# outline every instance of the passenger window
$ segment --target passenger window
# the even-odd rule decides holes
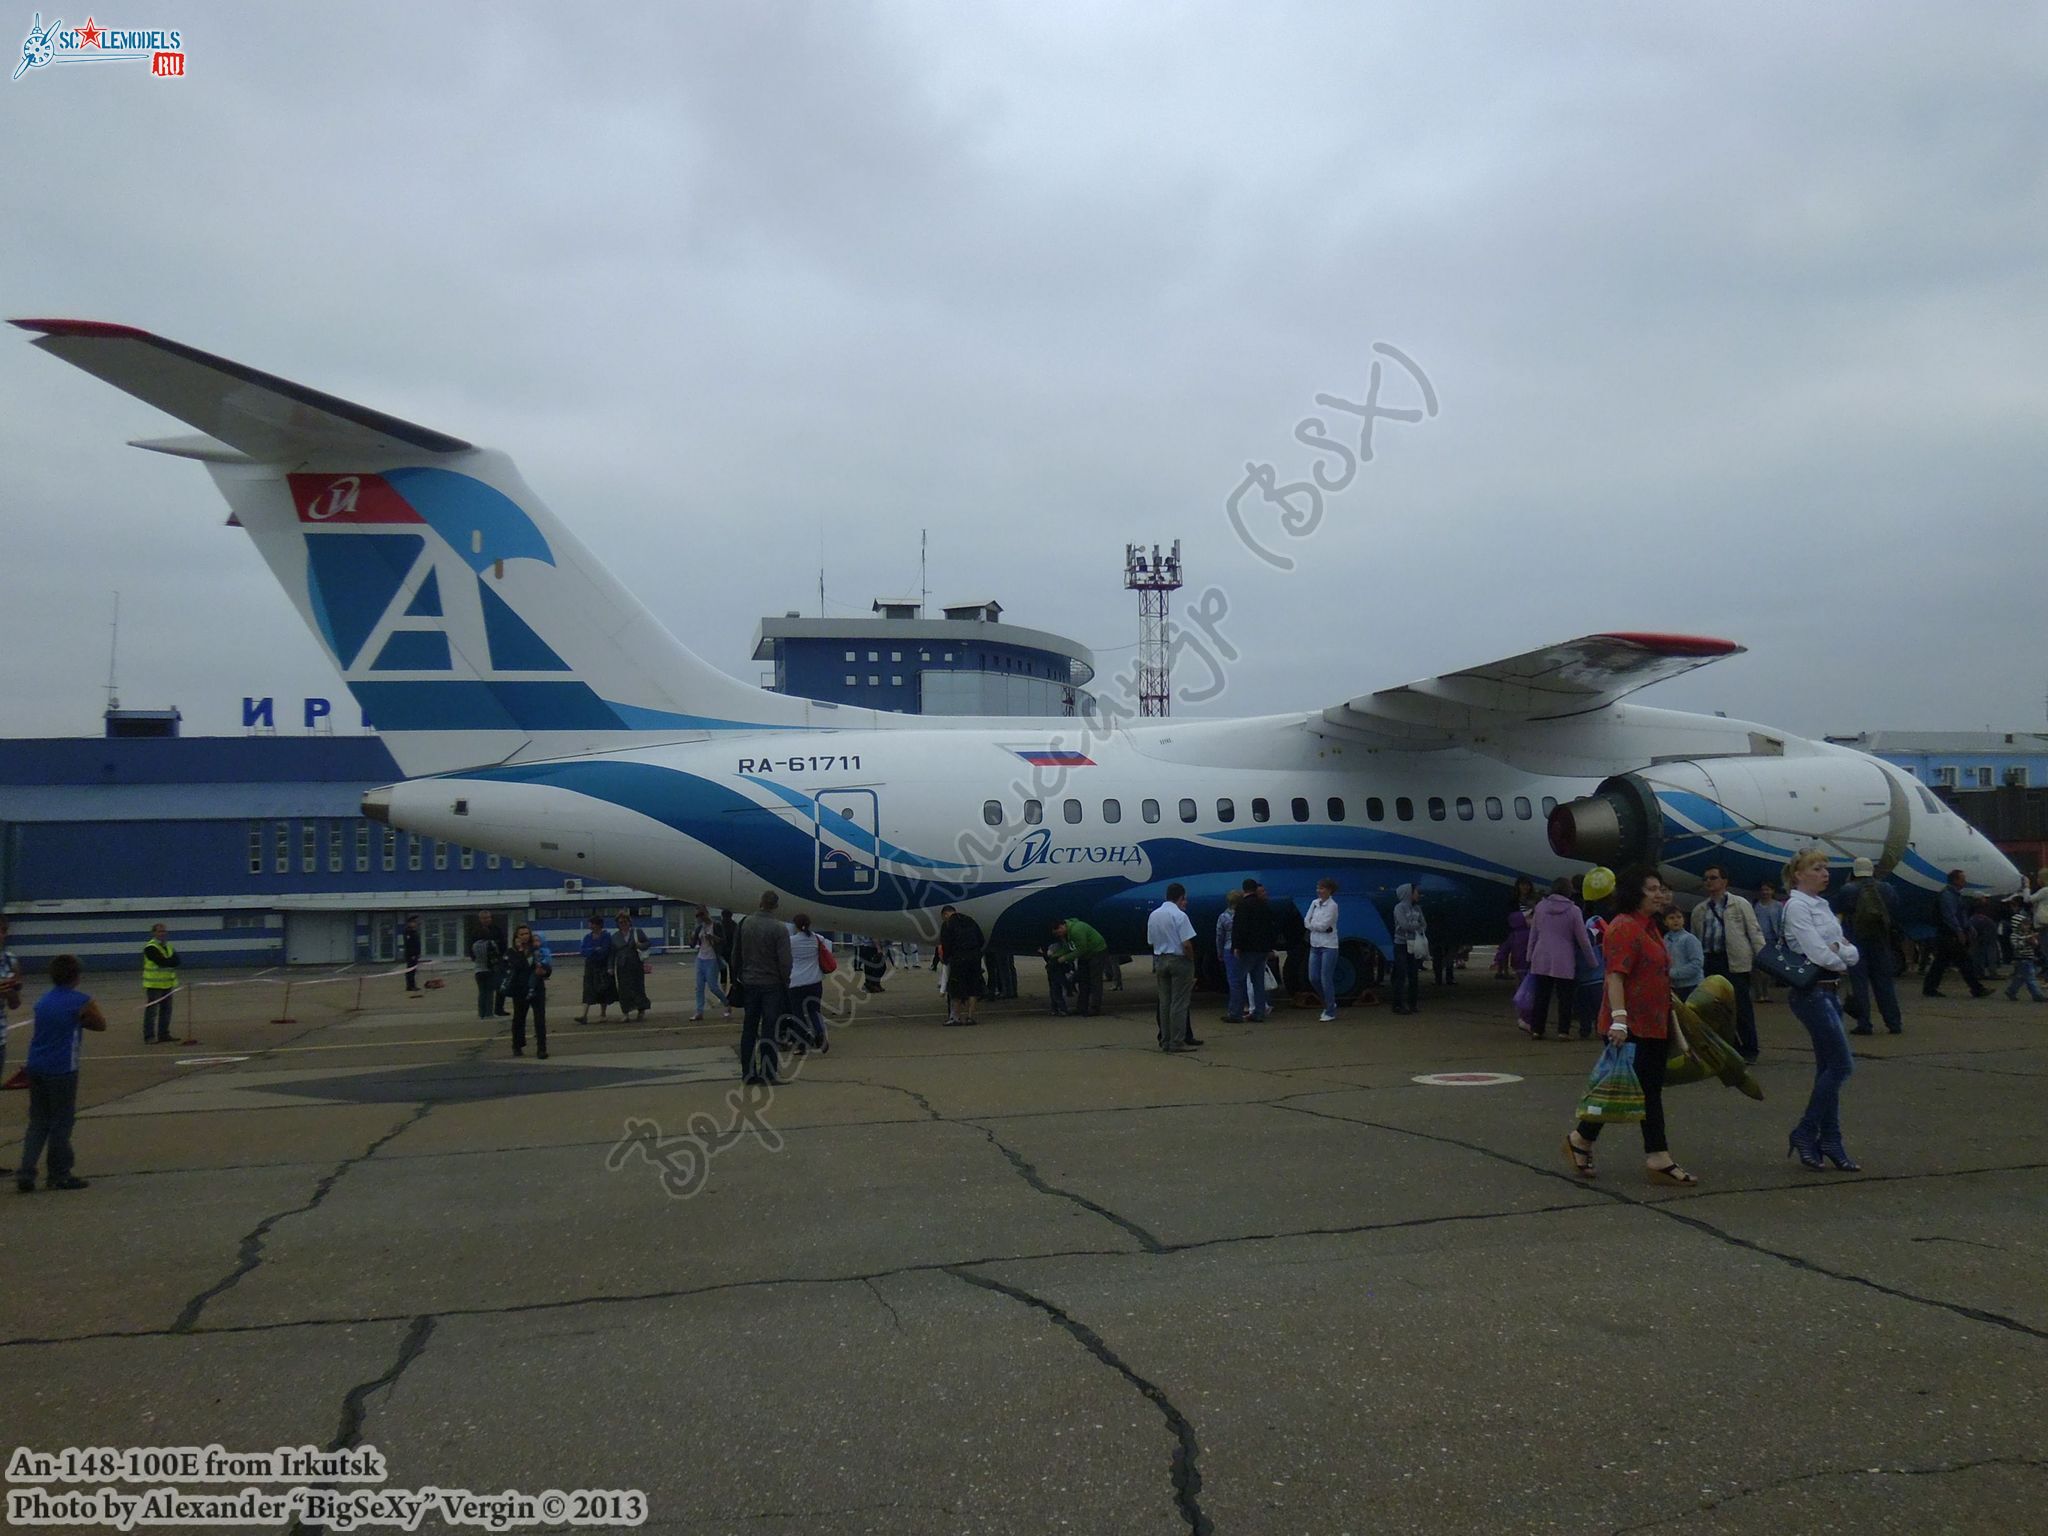
[[[1104,821],[1112,824],[1120,822],[1121,816],[1120,802],[1115,799],[1106,799],[1101,807]]]
[[[1252,818],[1255,822],[1264,823],[1270,819],[1270,809],[1268,801],[1263,798],[1254,798],[1251,802],[1251,812]]]
[[[1488,819],[1497,821],[1504,818],[1504,809],[1502,800],[1494,795],[1485,798],[1485,808]]]
[[[1546,796],[1541,800],[1541,809],[1546,820],[1557,808],[1558,802],[1555,798]]]
[[[1141,812],[1143,820],[1148,823],[1158,823],[1162,814],[1159,802],[1155,799],[1148,798],[1141,802]]]
[[[1530,800],[1526,797],[1518,796],[1513,800],[1514,812],[1517,819],[1528,820],[1532,818],[1532,808]]]
[[[1001,825],[1002,819],[1002,808],[999,802],[995,800],[989,800],[984,802],[983,813],[985,824],[992,827]]]
[[[1397,818],[1402,821],[1412,821],[1414,817],[1414,807],[1412,799],[1408,797],[1397,797],[1395,804]]]
[[[1068,798],[1063,803],[1062,810],[1065,821],[1070,824],[1077,824],[1081,822],[1083,813],[1081,803],[1078,799]]]
[[[1292,819],[1297,822],[1305,822],[1309,820],[1310,814],[1309,803],[1307,799],[1300,797],[1294,797],[1291,802],[1291,809]]]
[[[1430,819],[1438,822],[1446,819],[1446,808],[1444,800],[1440,797],[1430,797],[1427,802]]]
[[[1379,822],[1385,820],[1385,810],[1384,801],[1378,797],[1369,797],[1366,803],[1367,819],[1372,822]]]
[[[1458,797],[1455,803],[1456,812],[1459,819],[1463,821],[1470,821],[1474,819],[1475,813],[1474,802],[1468,797]]]
[[[1228,823],[1234,821],[1235,813],[1233,801],[1228,798],[1222,798],[1217,801],[1217,817],[1220,822]]]
[[[1192,823],[1197,820],[1198,810],[1196,801],[1191,798],[1183,798],[1179,801],[1178,810],[1180,820],[1185,823]]]
[[[1345,818],[1345,808],[1343,800],[1339,797],[1330,797],[1327,803],[1327,811],[1329,819],[1333,822],[1342,822]]]
[[[1024,803],[1024,822],[1033,826],[1041,823],[1043,819],[1043,812],[1042,803],[1035,799],[1027,799]]]

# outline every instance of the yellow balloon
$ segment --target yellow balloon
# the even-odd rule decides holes
[[[1615,887],[1615,876],[1613,871],[1603,866],[1596,866],[1585,875],[1582,884],[1583,898],[1589,901],[1601,901],[1612,895]]]

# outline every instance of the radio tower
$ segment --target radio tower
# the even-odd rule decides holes
[[[1149,559],[1141,545],[1129,544],[1126,549],[1126,589],[1139,592],[1140,632],[1137,660],[1137,673],[1142,717],[1167,717],[1170,713],[1171,694],[1169,636],[1169,595],[1183,585],[1180,541],[1175,541],[1169,554],[1162,556],[1159,545],[1152,545]]]

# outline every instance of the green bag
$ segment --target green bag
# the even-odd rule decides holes
[[[1599,1123],[1629,1123],[1642,1121],[1646,1115],[1645,1092],[1633,1069],[1634,1047],[1632,1043],[1605,1046],[1577,1107],[1579,1119]]]

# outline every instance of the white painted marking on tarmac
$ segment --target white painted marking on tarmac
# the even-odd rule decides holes
[[[1491,1072],[1446,1072],[1416,1075],[1411,1079],[1416,1083],[1428,1086],[1463,1087],[1497,1086],[1523,1081],[1521,1077],[1514,1074]]]
[[[216,1055],[175,1059],[174,1065],[185,1067],[193,1067],[239,1063],[251,1059],[244,1055]]]

